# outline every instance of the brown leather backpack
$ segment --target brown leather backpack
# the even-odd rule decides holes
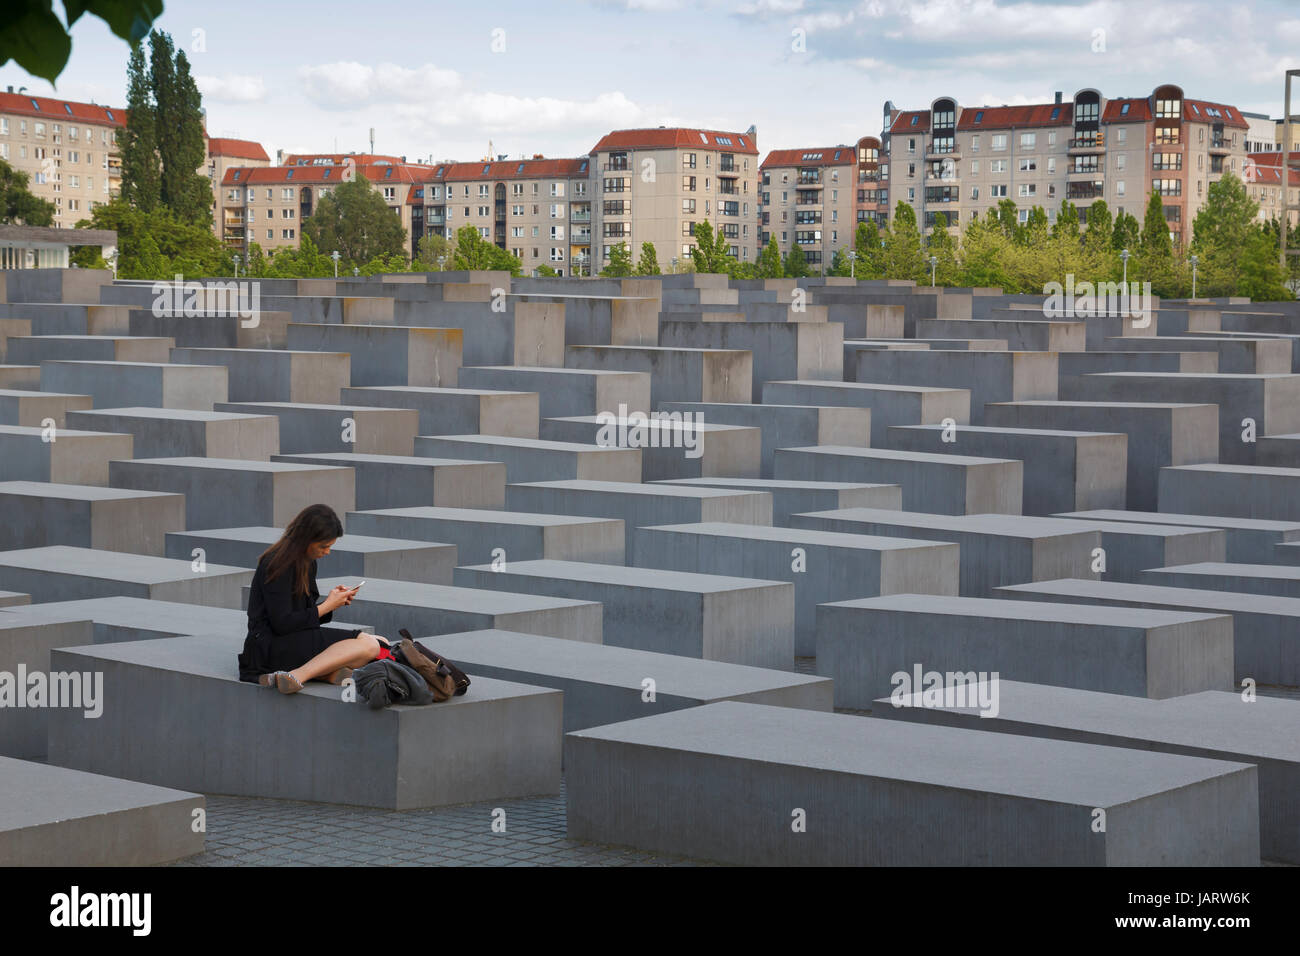
[[[404,629],[398,630],[403,639],[395,651],[409,667],[415,670],[425,679],[436,702],[442,702],[453,696],[464,695],[470,683],[470,678],[452,663],[413,639],[408,630]]]

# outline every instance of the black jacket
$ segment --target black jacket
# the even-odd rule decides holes
[[[292,568],[282,571],[274,580],[266,581],[268,559],[264,557],[260,560],[251,583],[248,610],[249,634],[261,632],[277,635],[316,628],[331,621],[332,612],[320,616],[315,608],[321,600],[316,581],[317,562],[313,560],[308,568],[308,594],[294,594],[294,573]]]

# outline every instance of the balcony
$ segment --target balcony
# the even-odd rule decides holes
[[[928,161],[941,161],[946,159],[959,160],[962,158],[962,154],[961,149],[954,144],[951,148],[943,148],[937,149],[932,145],[926,149],[925,158]]]
[[[794,183],[800,188],[819,189],[825,188],[824,187],[819,175],[800,174]]]
[[[581,244],[589,244],[591,239],[591,234],[590,230],[575,230],[571,232],[571,242]]]
[[[628,160],[625,159],[621,160],[616,160],[604,163],[601,167],[603,171],[612,172],[625,172],[630,170],[630,164]]]
[[[1082,182],[1090,182],[1099,179],[1102,175],[1102,170],[1099,168],[1087,168],[1077,169],[1072,167],[1066,169],[1066,177],[1067,183]]]
[[[1100,134],[1094,137],[1078,137],[1070,139],[1067,144],[1067,152],[1083,154],[1099,154],[1105,151],[1104,136]]]
[[[859,171],[858,176],[858,183],[873,182],[879,182],[881,178],[879,171]]]
[[[720,184],[718,190],[717,190],[720,195],[739,195],[740,191],[732,184],[730,186],[726,187]]]
[[[1090,181],[1092,182],[1075,182],[1067,185],[1066,198],[1070,200],[1083,199],[1096,199],[1102,197],[1104,193],[1104,188],[1101,182]]]
[[[426,224],[431,225],[441,226],[445,224],[445,215],[437,215],[431,214],[425,217]]]
[[[575,211],[571,213],[570,221],[576,223],[589,223],[591,220],[590,212],[579,212]]]
[[[1208,147],[1210,153],[1226,154],[1230,152],[1232,147],[1230,146],[1229,141],[1222,138],[1212,138]]]
[[[718,177],[738,178],[741,172],[734,166],[729,167],[720,167],[718,171]]]

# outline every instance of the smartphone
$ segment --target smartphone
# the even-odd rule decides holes
[[[354,593],[362,587],[366,583],[365,579],[350,589]]]

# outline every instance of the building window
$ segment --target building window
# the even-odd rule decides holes
[[[1005,173],[1007,170],[1008,161],[1004,159],[996,159],[994,160],[990,160],[989,167],[989,173]]]
[[[1036,184],[1029,183],[1031,184],[1020,184],[1019,189],[1018,196],[1022,198],[1028,198],[1036,196]]]
[[[1003,198],[1007,197],[1008,187],[1006,184],[998,184],[990,187],[990,198]]]
[[[1116,182],[1116,196],[1125,196],[1125,181],[1121,180]]]
[[[685,214],[694,214],[696,210],[696,200],[689,198],[682,200],[682,212]]]
[[[978,175],[980,166],[979,164],[979,160],[971,160],[971,167],[970,171],[972,175]]]
[[[1121,128],[1116,131],[1116,140],[1117,144],[1121,145],[1125,144],[1127,131],[1126,128]]]
[[[995,151],[1005,151],[1007,144],[1007,134],[991,134],[991,149]]]
[[[973,201],[979,199],[979,188],[980,187],[976,186],[971,187],[970,199]]]
[[[1036,171],[1036,158],[1032,157],[1028,158],[1022,158],[1018,160],[1018,170],[1021,172],[1031,172]]]
[[[1020,135],[1020,148],[1025,149],[1031,149],[1035,147],[1036,143],[1036,134],[1031,132],[1025,132]]]

